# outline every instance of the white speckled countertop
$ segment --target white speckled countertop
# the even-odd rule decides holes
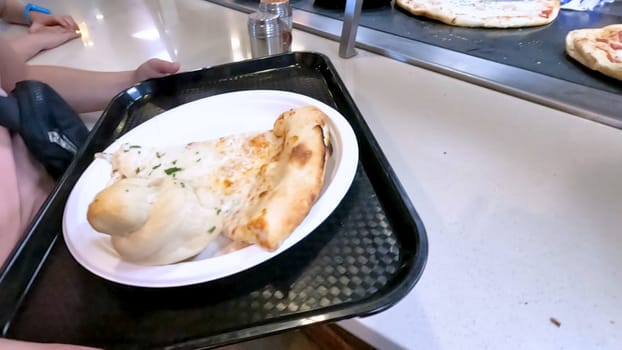
[[[293,50],[318,51],[330,57],[403,184],[427,229],[430,248],[426,270],[413,291],[395,306],[375,316],[345,320],[339,324],[381,349],[622,349],[622,131],[360,50],[358,55],[345,61],[337,56],[338,43],[295,30]],[[246,15],[202,0],[156,1],[57,1],[41,0],[39,4],[73,15],[85,30],[85,37],[33,58],[32,64],[59,64],[98,70],[132,69],[147,58],[158,57],[180,61],[183,71],[250,58],[250,49],[246,32]],[[0,27],[5,36],[17,34],[24,28]]]

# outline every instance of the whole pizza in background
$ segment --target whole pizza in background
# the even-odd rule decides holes
[[[395,0],[396,5],[413,14],[428,17],[450,25],[466,27],[505,28],[513,28],[539,26],[551,23],[558,15],[560,8],[560,0],[502,0],[498,1],[484,0]]]

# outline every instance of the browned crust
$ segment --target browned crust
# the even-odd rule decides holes
[[[286,239],[305,218],[318,197],[323,185],[326,160],[328,154],[324,131],[326,127],[327,117],[324,113],[315,107],[309,106],[285,112],[278,118],[274,128],[275,135],[284,138],[283,149],[266,172],[265,177],[267,191],[262,191],[256,204],[248,210],[247,219],[232,229],[229,234],[232,239],[249,243],[256,243],[269,250],[274,250]]]

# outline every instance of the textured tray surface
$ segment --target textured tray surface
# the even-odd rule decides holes
[[[176,346],[182,348],[219,345],[310,323],[378,312],[398,301],[414,284],[422,271],[427,250],[424,230],[410,204],[398,188],[391,188],[392,172],[381,155],[373,153],[377,145],[360,138],[366,127],[353,118],[358,113],[345,92],[339,89],[331,68],[321,57],[314,54],[292,54],[280,57],[224,66],[185,74],[140,86],[132,93],[117,97],[96,129],[91,142],[82,155],[74,179],[88,164],[94,151],[102,149],[114,138],[163,111],[183,103],[218,93],[253,88],[286,90],[305,94],[320,100],[341,111],[353,125],[361,147],[361,159],[353,184],[345,198],[329,218],[305,239],[282,254],[254,268],[220,280],[192,286],[161,289],[136,288],[115,284],[90,274],[72,259],[60,235],[28,293],[8,326],[7,337],[22,339],[89,344],[113,348]],[[61,210],[55,209],[53,225],[45,230],[60,234]]]

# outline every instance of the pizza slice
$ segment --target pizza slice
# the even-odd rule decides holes
[[[222,137],[217,139],[190,143],[184,146],[161,149],[126,143],[113,153],[105,156],[112,164],[111,184],[95,196],[88,209],[87,218],[94,230],[111,235],[112,245],[122,258],[132,262],[150,265],[169,264],[189,258],[199,253],[220,233],[235,241],[258,245],[273,251],[289,236],[306,216],[319,196],[323,183],[326,164],[331,148],[326,115],[316,107],[308,106],[283,112],[276,120],[272,130]]]
[[[415,15],[428,17],[450,25],[466,27],[511,28],[539,26],[551,23],[558,15],[560,8],[560,0],[511,0],[501,1],[479,0],[396,0],[395,5]]]
[[[598,71],[608,76],[622,80],[622,24],[615,24],[600,28],[586,29],[578,29],[569,32],[566,37],[566,51],[568,55],[580,63],[593,70]]]

